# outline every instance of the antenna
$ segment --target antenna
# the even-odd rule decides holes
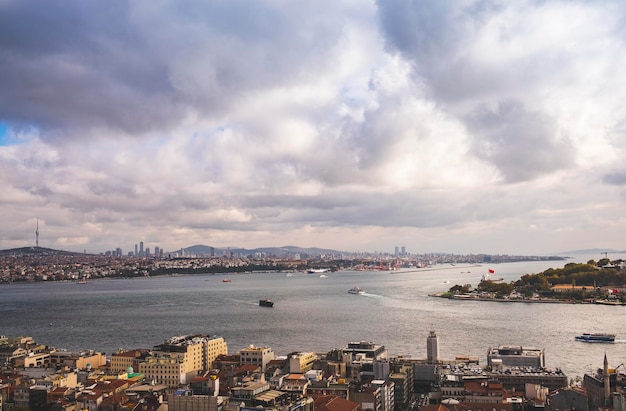
[[[38,218],[37,216],[36,231],[35,230],[36,238],[36,247],[39,247],[39,237],[38,222]]]

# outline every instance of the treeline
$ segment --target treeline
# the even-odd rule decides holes
[[[570,263],[559,269],[555,269],[551,268],[537,274],[527,274],[522,276],[518,281],[513,284],[517,287],[524,287],[531,286],[539,290],[546,290],[551,288],[551,286],[561,284],[603,287],[626,284],[626,271],[622,271],[616,268],[623,260],[618,260],[609,264],[613,267],[607,267],[609,261],[601,260],[597,263],[592,260],[586,263]]]
[[[519,280],[509,283],[503,283],[491,281],[481,281],[474,290],[470,284],[452,286],[444,296],[451,296],[457,294],[464,294],[474,291],[481,293],[490,293],[499,299],[515,292],[526,297],[535,296],[550,298],[571,298],[575,300],[583,300],[589,298],[602,298],[610,294],[615,299],[626,300],[626,296],[622,293],[609,293],[606,289],[611,287],[622,288],[626,283],[626,272],[618,269],[623,260],[610,261],[606,258],[596,262],[591,260],[586,263],[568,263],[562,268],[557,269],[551,268],[537,274],[525,274]],[[559,292],[554,292],[551,287],[562,284],[584,287],[572,287],[571,291],[563,290]]]

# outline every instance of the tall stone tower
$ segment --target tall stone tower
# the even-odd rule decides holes
[[[434,330],[431,330],[429,335],[427,338],[427,364],[435,364],[439,361],[439,357],[438,338]]]

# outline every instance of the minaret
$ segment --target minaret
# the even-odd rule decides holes
[[[429,335],[427,338],[427,364],[438,364],[439,357],[438,338],[434,330],[431,330]]]
[[[36,247],[39,247],[39,236],[38,223],[38,219],[37,217],[36,230],[35,232],[36,236]]]
[[[608,360],[605,352],[604,361],[604,389],[605,401],[605,405],[610,405],[610,393],[611,395],[610,386],[610,378],[608,370]]]

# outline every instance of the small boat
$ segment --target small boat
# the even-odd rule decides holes
[[[615,334],[603,333],[583,333],[583,334],[576,336],[575,339],[577,341],[587,342],[591,342],[610,343],[615,341]]]
[[[221,281],[223,282],[231,282],[231,280],[226,278]]]
[[[274,306],[274,302],[270,299],[262,299],[260,300],[259,301],[259,306],[264,307],[270,307],[270,308]]]
[[[84,278],[80,280],[76,283],[81,284],[87,284],[87,280]]]
[[[327,278],[327,276],[323,274],[319,276],[321,277],[319,278]]]
[[[365,292],[363,289],[357,286],[354,287],[348,290],[348,293],[353,294],[364,294]]]

